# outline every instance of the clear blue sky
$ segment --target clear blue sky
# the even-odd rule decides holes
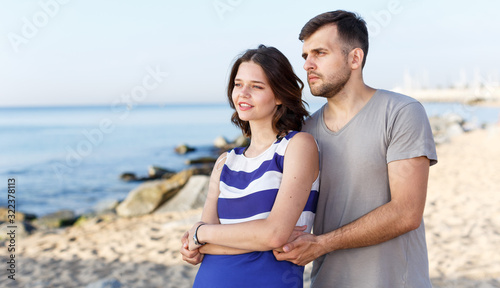
[[[128,102],[165,104],[176,102],[200,103],[225,101],[225,84],[230,65],[235,56],[247,48],[254,48],[260,43],[277,47],[289,58],[297,74],[304,80],[305,73],[302,69],[301,44],[297,37],[302,26],[311,18],[323,12],[340,9],[358,12],[369,23],[370,48],[365,69],[365,81],[372,87],[390,89],[402,85],[405,71],[418,78],[426,85],[446,87],[464,77],[471,80],[474,73],[487,81],[498,79],[500,42],[498,28],[500,24],[500,1],[478,0],[474,1],[388,0],[362,1],[309,1],[229,0],[185,1],[150,0],[146,1],[48,0],[26,1],[0,0],[0,106],[77,105],[111,105]],[[306,88],[306,101],[315,101]]]

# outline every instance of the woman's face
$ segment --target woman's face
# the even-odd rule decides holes
[[[234,81],[234,88],[232,94],[232,100],[240,119],[244,121],[271,121],[278,105],[281,104],[276,98],[270,86],[267,78],[261,66],[253,62],[243,62],[240,65]]]

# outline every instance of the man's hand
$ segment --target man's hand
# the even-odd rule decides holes
[[[293,231],[292,232],[292,233],[288,239],[287,242],[288,243],[292,242],[299,237],[299,236],[309,234],[305,232],[303,232],[307,229],[307,225],[302,225],[304,226],[295,226]],[[279,248],[273,250],[279,252],[284,252],[283,249],[283,247],[279,247]]]
[[[183,260],[193,265],[197,265],[201,263],[203,259],[204,254],[201,254],[198,249],[191,251],[187,248],[189,248],[189,240],[188,242],[189,231],[185,233],[181,239],[182,245],[180,251],[180,252],[183,256],[182,257]]]
[[[317,236],[312,234],[307,233],[303,233],[293,241],[283,246],[282,253],[276,250],[272,251],[275,257],[278,261],[289,261],[300,266],[304,266],[323,254],[325,254],[320,252],[321,251]]]

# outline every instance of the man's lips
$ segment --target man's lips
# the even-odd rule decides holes
[[[309,74],[308,76],[308,80],[311,81],[318,80],[320,77],[317,75],[313,74]]]

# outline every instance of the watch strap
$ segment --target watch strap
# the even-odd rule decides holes
[[[201,226],[205,225],[205,223],[200,223],[202,224],[198,225],[193,236],[193,240],[195,244],[195,245],[202,246],[206,244],[207,243],[200,243],[198,240],[197,234],[198,230]]]

